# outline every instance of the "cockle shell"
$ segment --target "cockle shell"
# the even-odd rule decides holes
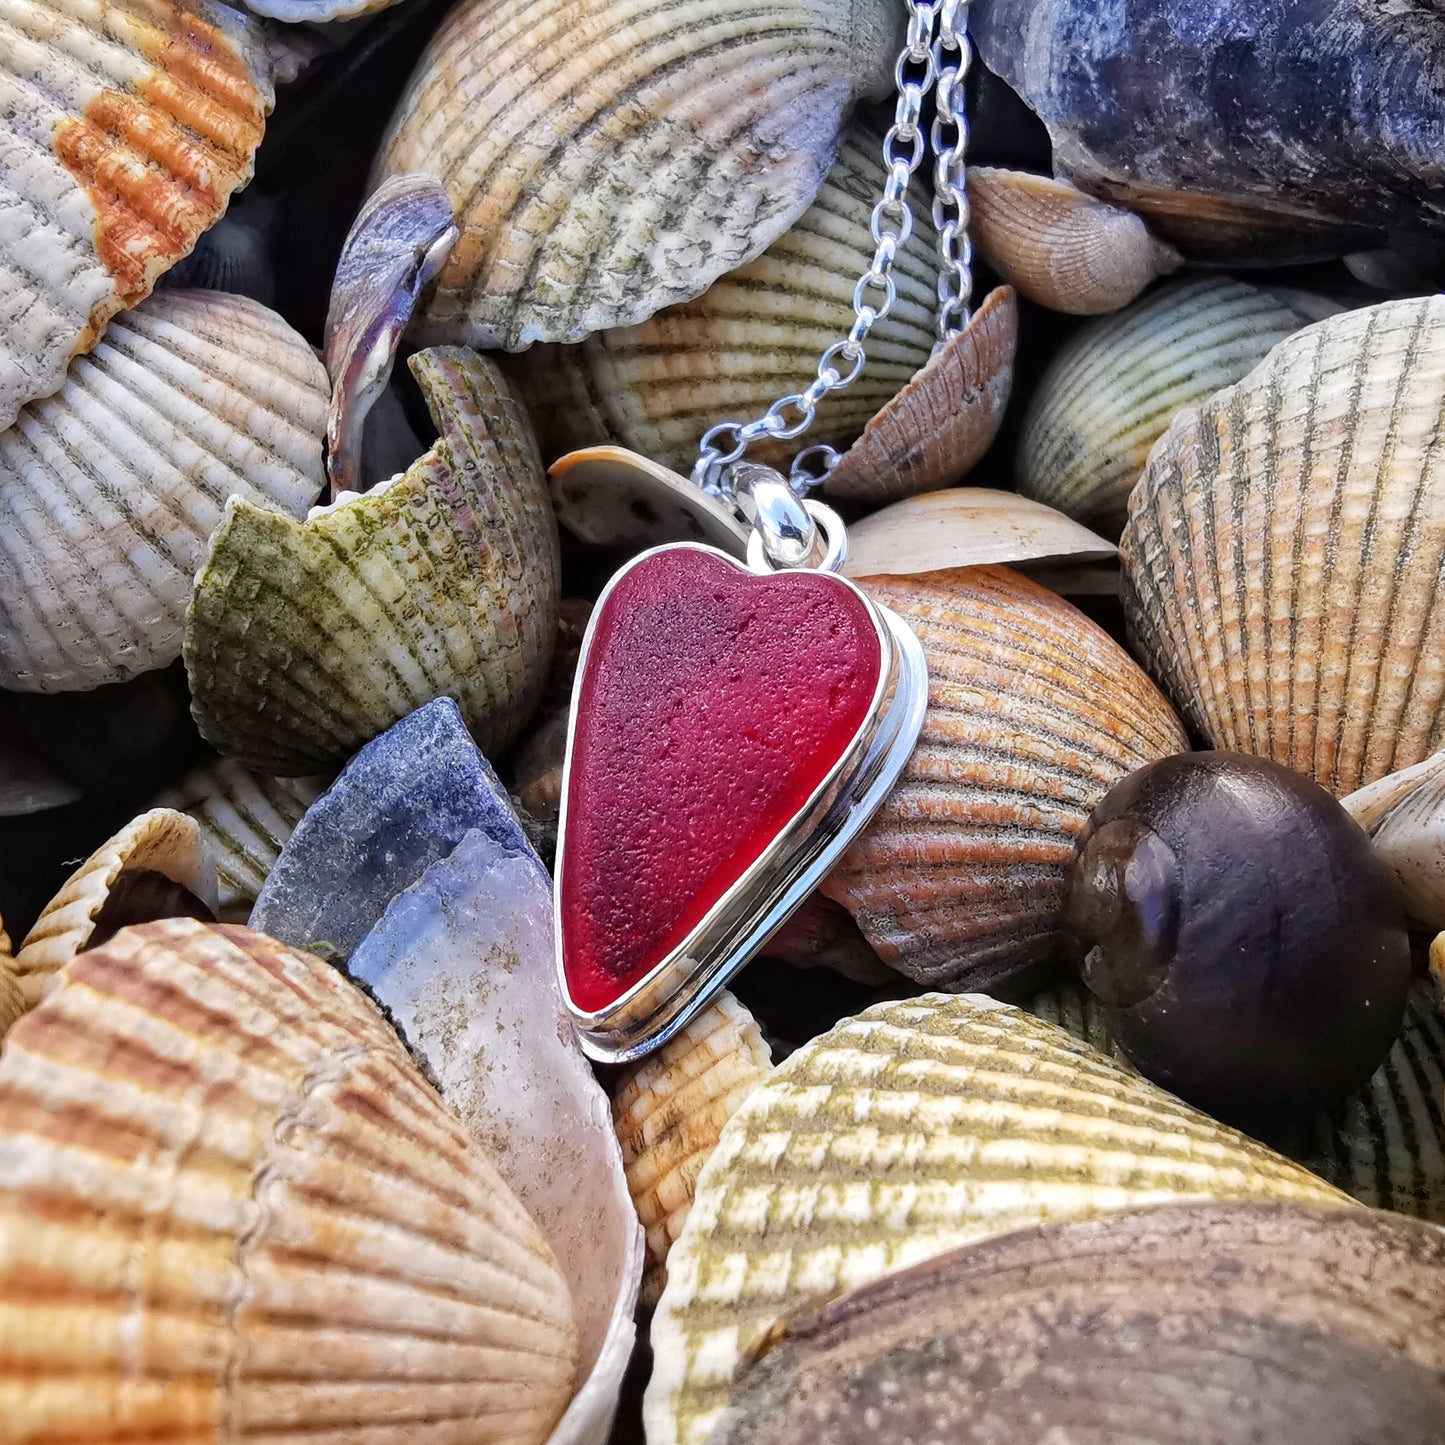
[[[1303,326],[1321,318],[1315,298],[1272,291],[1225,277],[1208,277],[1171,284],[1116,315],[1086,325],[1060,349],[1039,382],[1026,415],[1015,463],[1018,490],[1115,537],[1123,527],[1129,495],[1154,445],[1178,412],[1242,378],[1278,344]]]
[[[685,1223],[699,1173],[715,1148],[722,1129],[744,1099],[771,1072],[771,1057],[754,1018],[732,995],[723,990],[709,1007],[657,1052],[624,1070],[611,1086],[613,1122],[621,1142],[631,1196],[647,1234],[647,1266],[642,1288],[643,1304],[655,1304],[665,1284],[667,1255]]]
[[[0,36],[0,255],[0,428],[9,426],[25,403],[58,390],[73,356],[94,346],[112,315],[146,298],[160,273],[189,252],[199,235],[224,212],[230,194],[250,178],[253,157],[274,99],[259,25],[239,12],[207,0],[26,0],[7,9]]]
[[[217,918],[223,922],[246,923],[254,902],[297,824],[322,791],[322,781],[312,778],[274,778],[252,773],[235,763],[225,760],[195,771],[157,800],[155,805],[184,813],[195,821],[216,869],[218,884]]]
[[[1437,930],[1445,927],[1445,753],[1437,753],[1421,762],[1377,780],[1342,799],[1341,805],[1370,836],[1379,855],[1390,866],[1401,883],[1411,917]]]
[[[1094,198],[1065,182],[1024,172],[986,167],[969,167],[967,178],[970,211],[969,234],[981,259],[1029,300],[1067,314],[1094,315],[1115,311],[1131,302],[1153,281],[1178,269],[1183,261],[1176,251],[1154,238],[1138,215]]]
[[[865,128],[853,128],[808,211],[760,257],[716,282],[710,289],[633,326],[600,332],[576,347],[537,348],[517,360],[515,372],[547,457],[604,442],[620,443],[685,475],[691,470],[702,434],[722,419],[750,420],[815,378],[820,353],[847,335],[853,320],[853,293],[874,252],[869,219],[886,180],[879,136]],[[888,315],[875,323],[866,348],[867,362],[854,384],[836,393],[818,411],[807,441],[840,444],[853,440],[878,409],[896,395],[929,360],[935,336],[935,234],[926,216],[919,216],[893,267],[896,297]],[[995,371],[1004,365],[1001,349],[1011,354],[1006,316],[983,322],[979,334]],[[775,463],[792,452],[759,445],[749,455]],[[834,365],[841,375],[849,366],[841,357]],[[953,377],[962,390],[969,378]]]
[[[928,360],[922,369],[869,420],[860,436],[827,475],[827,489],[832,495],[877,505],[948,486],[967,474],[988,450],[997,435],[1011,393],[1017,337],[1017,306],[1012,288],[1000,287],[989,294],[963,330]]]
[[[29,404],[0,436],[0,686],[34,692],[91,688],[172,663],[180,654],[185,610],[194,575],[229,497],[301,517],[324,483],[321,449],[326,399],[325,373],[307,343],[278,316],[246,298],[211,292],[165,291],[113,323],[93,352],[74,361],[60,393]]]
[[[486,1157],[451,1118],[374,1006],[326,963],[242,928],[175,920],[124,930],[106,945],[74,960],[49,998],[10,1032],[0,1063],[0,1155],[6,1162],[0,1200],[0,1416],[11,1439],[285,1439],[359,1442],[544,1441],[571,1393],[579,1348],[568,1292],[547,1242]]]
[[[25,998],[13,970],[10,938],[0,920],[0,1039],[4,1038],[10,1027],[26,1010]]]
[[[959,990],[1035,988],[1052,964],[1065,870],[1093,806],[1112,785],[1146,762],[1187,748],[1187,739],[1168,705],[1138,667],[1101,629],[1063,599],[1005,567],[977,567],[920,576],[860,578],[864,591],[908,621],[922,643],[929,670],[929,706],[917,746],[888,799],[821,888],[849,909],[880,958],[919,983]]]
[[[869,1009],[798,1050],[742,1102],[698,1180],[693,1208],[669,1260],[669,1279],[653,1324],[654,1371],[644,1407],[650,1445],[701,1445],[715,1424],[748,1357],[795,1311],[965,1243],[1050,1220],[1077,1218],[1177,1199],[1288,1199],[1324,1204],[1347,1202],[1344,1196],[1299,1167],[1131,1074],[1068,1035],[1008,1006],[983,997],[929,995]]]
[[[896,1445],[945,1440],[960,1445],[1129,1441],[1176,1445],[1251,1445],[1285,1439],[1328,1445],[1435,1440],[1445,1409],[1445,1321],[1438,1304],[1445,1285],[1445,1234],[1382,1212],[1250,1201],[1159,1206],[1096,1219],[1044,1225],[959,1250],[881,1280],[793,1321],[743,1380],[714,1445]]]
[[[1445,297],[1387,303],[1338,315],[1286,339],[1245,379],[1177,417],[1154,451],[1133,496],[1121,545],[1125,609],[1138,655],[1214,747],[1261,755],[1306,774],[1340,797],[1445,746],[1445,613],[1435,606],[1445,554],[1445,441],[1439,422],[1445,403]]]
[[[346,496],[302,523],[233,498],[200,570],[190,608],[184,650],[197,723],[208,742],[256,770],[289,776],[324,771],[427,701],[453,695],[481,746],[499,752],[513,741],[540,699],[555,642],[560,566],[556,527],[530,426],[494,363],[463,349],[442,348],[413,356],[411,364],[442,436],[405,474],[360,496]]]
[[[717,0],[680,9],[669,0],[585,0],[539,8],[522,0],[463,0],[443,24],[417,67],[383,144],[379,175],[433,171],[452,195],[462,233],[417,328],[423,340],[514,350],[536,341],[577,341],[593,331],[638,323],[668,304],[688,300],[768,247],[808,208],[833,159],[852,102],[888,86],[903,16],[884,0],[838,6],[825,0],[779,0],[761,10],[747,0]]]
[[[190,891],[213,912],[218,903],[215,867],[205,849],[200,828],[192,818],[170,809],[158,807],[136,817],[83,862],[43,911],[24,941],[12,964],[30,1008],[39,1002],[50,979],[87,946],[97,918],[117,880],[126,872],[144,869],[159,873]]]

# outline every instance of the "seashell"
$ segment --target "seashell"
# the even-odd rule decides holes
[[[1091,192],[1142,214],[1155,232],[1193,258],[1225,263],[1281,265],[1385,244],[1392,234],[1445,229],[1445,158],[1434,141],[1445,124],[1445,89],[1439,85],[1445,21],[1431,0],[1410,0],[1383,8],[1372,0],[1314,0],[1247,13],[1211,0],[1168,0],[1142,11],[1128,0],[990,0],[969,26],[983,63],[1010,84],[1049,128],[1055,170]]]
[[[6,299],[0,330],[0,428],[11,426],[24,404],[60,389],[73,356],[93,348],[112,316],[146,298],[159,275],[190,251],[198,236],[222,215],[232,192],[246,183],[274,99],[260,27],[237,11],[209,0],[125,0],[103,5],[96,0],[29,0],[7,12],[0,62],[0,113],[6,117],[0,147],[0,292]]]
[[[1438,425],[1445,394],[1445,297],[1382,304],[1332,317],[1283,342],[1245,379],[1178,417],[1156,447],[1133,495],[1121,547],[1125,610],[1138,655],[1214,747],[1268,757],[1309,776],[1340,797],[1445,746],[1445,619],[1433,606],[1445,548],[1445,442]]]
[[[1052,310],[1075,315],[1096,315],[1115,311],[1136,299],[1153,281],[1180,268],[1183,260],[1176,251],[1154,238],[1138,215],[1092,197],[1066,182],[1024,172],[988,167],[969,167],[967,177],[970,212],[969,233],[980,259],[1025,297]]]
[[[155,808],[136,817],[83,862],[43,911],[11,964],[30,1008],[40,1001],[52,976],[77,955],[102,941],[96,934],[120,882],[129,875],[158,874],[192,895],[190,902],[212,917],[218,903],[216,870],[206,850],[200,828],[192,818],[167,808]],[[141,918],[126,917],[104,928],[105,935]],[[146,912],[143,920],[172,916],[171,912]]]
[[[273,258],[281,216],[279,201],[249,189],[234,200],[226,214],[201,235],[191,253],[160,278],[159,287],[212,290],[247,296],[268,307],[275,302],[276,280]]]
[[[1319,316],[1304,309],[1311,301],[1219,276],[1173,283],[1118,314],[1086,325],[1061,348],[1041,378],[1026,414],[1015,463],[1018,490],[1114,537],[1122,530],[1128,499],[1154,445],[1177,413],[1244,377],[1274,346]]]
[[[442,348],[411,359],[441,437],[405,474],[362,496],[346,496],[302,523],[233,498],[196,579],[184,646],[196,720],[205,739],[249,767],[285,776],[325,771],[423,703],[453,695],[481,745],[499,751],[512,742],[542,696],[555,640],[560,567],[556,528],[529,424],[492,362],[460,349]]]
[[[309,346],[279,316],[244,298],[209,292],[165,291],[113,323],[90,355],[75,360],[61,392],[29,405],[0,437],[0,686],[29,691],[88,689],[167,665],[180,655],[186,602],[209,537],[231,496],[301,517],[323,483],[321,437],[325,414],[325,375]]]
[[[258,15],[290,24],[321,24],[352,19],[375,14],[403,0],[245,0],[247,8]]]
[[[966,326],[926,363],[921,371],[881,408],[826,477],[827,490],[835,496],[873,504],[891,502],[952,484],[971,470],[989,449],[998,433],[1011,392],[1017,336],[1017,309],[1013,289],[1001,286],[989,294]]]
[[[1003,1441],[1168,1441],[1178,1445],[1253,1445],[1264,1439],[1310,1440],[1321,1445],[1434,1439],[1445,1408],[1445,1326],[1437,1303],[1445,1280],[1445,1237],[1430,1227],[1380,1212],[1252,1202],[1171,1205],[1035,1228],[968,1247],[883,1279],[787,1324],[780,1339],[744,1377],[713,1440],[718,1445],[823,1441],[836,1445],[895,1445],[928,1439],[975,1445]]]
[[[621,1144],[630,1194],[647,1234],[647,1264],[641,1294],[643,1304],[655,1305],[666,1281],[666,1260],[691,1208],[697,1176],[715,1148],[722,1130],[743,1100],[772,1070],[769,1050],[751,1013],[724,989],[709,1007],[657,1052],[623,1070],[611,1087],[613,1121]]]
[[[1341,805],[1370,836],[1378,854],[1395,873],[1402,886],[1410,915],[1433,929],[1445,928],[1445,753],[1437,753],[1421,762],[1378,780],[1340,800]]]
[[[595,331],[638,323],[667,305],[691,299],[768,248],[807,210],[835,157],[846,113],[857,98],[887,89],[901,34],[901,16],[882,0],[839,7],[816,0],[782,0],[763,9],[733,0],[678,11],[668,0],[580,0],[540,11],[523,0],[465,0],[447,18],[422,57],[383,142],[378,175],[433,171],[452,195],[462,233],[416,329],[423,340],[516,350],[536,341],[577,341]]]
[[[1436,1000],[1443,1014],[1445,1011],[1445,934],[1440,934],[1431,942],[1428,958],[1429,974],[1436,993]]]
[[[368,1442],[504,1439],[541,1444],[568,1402],[579,1346],[566,1284],[546,1240],[490,1162],[449,1115],[374,1007],[325,963],[242,928],[176,920],[129,929],[71,964],[46,1002],[11,1030],[0,1064],[0,1149],[8,1163],[0,1204],[1,1337],[0,1414],[14,1438],[95,1440],[261,1437]]]
[[[82,795],[82,790],[55,768],[50,761],[23,742],[0,735],[0,818],[26,816],[76,802]]]
[[[668,1281],[653,1323],[654,1370],[643,1409],[652,1445],[701,1445],[716,1422],[748,1357],[795,1311],[966,1243],[1051,1220],[1066,1220],[1180,1199],[1280,1199],[1321,1204],[1348,1202],[1330,1186],[1254,1141],[1212,1120],[1050,1026],[988,998],[930,995],[870,1008],[799,1049],[743,1101],[699,1177],[692,1212],[669,1258]]]
[[[14,965],[9,937],[0,919],[0,1041],[4,1037],[13,1023],[26,1012],[27,1007],[23,992],[13,971]]]
[[[273,778],[251,773],[232,762],[224,760],[193,772],[157,800],[154,806],[182,812],[197,822],[206,850],[216,866],[218,885],[217,917],[221,922],[246,923],[256,899],[298,823],[323,790],[320,778]]]
[[[391,178],[368,198],[346,238],[333,282],[326,325],[326,362],[333,388],[328,424],[328,467],[334,495],[357,486],[365,418],[389,385],[397,346],[424,288],[434,279],[459,236],[450,200],[434,176],[402,175]]]
[[[515,362],[516,381],[536,421],[546,457],[612,440],[686,475],[691,470],[702,434],[723,418],[746,420],[765,412],[778,397],[799,391],[816,375],[820,353],[847,335],[854,319],[854,291],[874,257],[869,218],[886,181],[880,136],[855,127],[806,213],[760,257],[716,282],[708,291],[627,328],[602,331],[576,347],[536,348]],[[894,264],[895,301],[870,334],[866,364],[855,382],[821,407],[808,434],[810,441],[844,445],[928,362],[935,338],[936,262],[934,230],[926,217],[918,217]],[[1007,314],[982,321],[974,336],[994,370],[1006,367]],[[775,464],[791,454],[792,443],[756,446],[749,456]],[[959,385],[976,385],[961,353]]]
[[[982,567],[904,578],[861,578],[864,591],[908,621],[922,643],[929,670],[929,705],[918,744],[886,803],[822,885],[824,894],[847,907],[881,959],[917,982],[956,990],[1037,988],[1052,965],[1067,865],[1093,806],[1113,784],[1146,762],[1188,748],[1187,739],[1164,699],[1117,644],[1063,599],[1007,568]]]

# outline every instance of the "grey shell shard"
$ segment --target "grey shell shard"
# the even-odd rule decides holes
[[[421,707],[361,749],[298,825],[261,892],[251,916],[251,927],[294,946],[315,951],[335,962],[344,962],[381,918],[391,900],[418,880],[430,865],[448,856],[469,830],[478,829],[502,849],[532,852],[497,776],[470,737],[454,700],[444,697]]]
[[[1085,188],[1144,214],[1156,232],[1197,259],[1274,264],[1379,245],[1394,231],[1445,230],[1445,13],[1434,0],[1268,0],[1226,5],[1210,0],[979,0],[971,28],[983,61],[1013,86],[1050,129],[1056,170]]]

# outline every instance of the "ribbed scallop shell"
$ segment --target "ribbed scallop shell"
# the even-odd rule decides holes
[[[1126,613],[1137,652],[1212,746],[1267,757],[1312,777],[1338,797],[1427,757],[1445,744],[1445,610],[1437,607],[1445,550],[1445,297],[1381,304],[1332,317],[1283,342],[1245,379],[1178,417],[1155,449],[1134,495],[1121,545]]]
[[[1093,806],[1113,784],[1148,761],[1187,749],[1187,739],[1164,699],[1122,649],[1065,600],[1005,567],[978,567],[918,576],[862,578],[863,590],[907,620],[922,643],[929,670],[929,705],[918,744],[886,803],[823,884],[823,892],[849,909],[880,958],[920,983],[955,989],[1025,989],[1039,983],[1053,956],[1065,870]]]
[[[1170,284],[1118,314],[1084,326],[1058,353],[1040,380],[1026,415],[1015,466],[1018,489],[1115,537],[1122,526],[1129,495],[1155,443],[1178,412],[1242,378],[1281,341],[1320,315],[1313,298],[1278,294],[1221,276]]]
[[[669,1280],[653,1323],[654,1369],[644,1408],[649,1445],[702,1445],[748,1356],[793,1312],[965,1243],[1050,1220],[1084,1217],[1178,1198],[1289,1199],[1330,1204],[1344,1197],[1304,1170],[1121,1068],[1058,1029],[986,998],[929,995],[874,1007],[801,1048],[743,1102],[699,1178],[694,1205],[669,1261]]]
[[[513,350],[536,341],[576,341],[596,330],[638,323],[667,305],[690,299],[773,243],[808,207],[834,158],[845,117],[854,100],[888,85],[902,17],[886,0],[771,0],[583,0],[540,6],[525,0],[463,0],[444,23],[418,65],[383,144],[379,173],[433,172],[449,190],[462,232],[418,328],[423,339]]]
[[[26,1010],[25,998],[15,974],[10,939],[1,921],[0,924],[0,1040],[4,1037],[9,1028]]]
[[[9,1034],[0,1067],[0,1414],[8,1438],[103,1441],[262,1439],[386,1445],[473,1440],[544,1441],[571,1393],[578,1349],[568,1293],[547,1243],[488,1161],[451,1118],[374,1007],[326,963],[244,929],[174,920],[131,929],[74,961],[51,996]]]
[[[349,495],[301,523],[234,498],[211,542],[189,610],[184,651],[197,723],[209,742],[257,771],[293,776],[326,771],[416,708],[443,695],[455,697],[479,745],[494,754],[514,741],[544,691],[555,641],[560,568],[556,527],[530,425],[492,362],[466,350],[443,348],[414,356],[412,365],[442,436],[405,474],[359,497]]]
[[[87,946],[96,919],[114,884],[124,871],[144,869],[157,872],[188,889],[213,909],[217,900],[216,873],[195,820],[171,809],[157,807],[136,817],[85,860],[48,904],[24,940],[13,965],[29,1007],[39,1002],[51,977]]]
[[[322,451],[328,389],[324,370],[305,340],[274,313],[247,299],[214,292],[163,291],[112,324],[94,351],[74,361],[60,393],[28,405],[0,439],[0,687],[39,691],[92,688],[168,664],[180,655],[185,613],[195,572],[230,496],[301,517],[324,483]]]
[[[190,251],[198,236],[224,212],[230,193],[246,182],[274,98],[257,22],[210,0],[13,0],[0,16],[0,323],[0,427],[9,426],[25,402],[52,394],[64,381],[71,357],[94,346],[112,315],[146,298],[159,275]]]
[[[641,1296],[643,1304],[655,1304],[666,1282],[666,1259],[687,1218],[699,1173],[716,1146],[723,1128],[743,1100],[771,1071],[771,1055],[750,1012],[725,990],[687,1028],[642,1062],[625,1070],[611,1087],[613,1123],[620,1139],[631,1197],[647,1234],[647,1261]]]
[[[686,475],[692,467],[700,437],[719,420],[759,416],[778,398],[801,390],[815,377],[820,353],[847,334],[853,320],[853,293],[875,250],[868,223],[886,178],[878,135],[855,127],[808,211],[758,259],[717,281],[708,291],[631,327],[603,331],[575,347],[536,348],[518,361],[515,372],[548,457],[607,441],[619,442]],[[890,313],[870,333],[866,364],[855,384],[829,398],[808,433],[809,440],[844,445],[928,362],[934,339],[936,244],[929,219],[919,215],[894,267],[896,298]]]
[[[1434,929],[1445,928],[1445,753],[1437,753],[1424,761],[1380,779],[1341,799],[1341,805],[1370,836],[1377,853],[1394,872],[1402,887],[1411,917]]]
[[[970,211],[969,234],[981,258],[1024,296],[1048,308],[1070,314],[1095,315],[1117,310],[1132,301],[1155,279],[1179,269],[1183,259],[1170,247],[1153,238],[1139,216],[1084,193],[1069,183],[1023,172],[986,167],[970,167],[967,176]]]
[[[298,822],[323,790],[321,780],[308,778],[275,778],[249,772],[235,763],[225,760],[194,772],[157,800],[156,805],[181,811],[195,821],[216,868],[218,884],[217,918],[223,922],[246,923],[256,897]]]

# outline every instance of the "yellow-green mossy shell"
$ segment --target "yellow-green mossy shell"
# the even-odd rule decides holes
[[[302,522],[233,499],[212,541],[190,604],[184,650],[197,724],[208,741],[252,770],[288,777],[326,772],[413,710],[443,695],[455,698],[480,747],[493,756],[514,742],[543,695],[555,642],[560,563],[556,525],[530,424],[493,362],[463,348],[441,348],[419,353],[410,361],[441,435],[436,444],[405,473],[361,496],[347,494]]]
[[[1243,380],[1180,415],[1159,442],[1133,495],[1120,548],[1125,613],[1137,654],[1211,746],[1266,757],[1311,777],[1337,797],[1422,760],[1445,745],[1445,608],[1438,606],[1445,561],[1445,296],[1386,303],[1336,315],[1283,341]]]
[[[1103,630],[1055,593],[1005,567],[983,566],[911,576],[860,578],[864,591],[908,622],[921,642],[929,670],[929,704],[918,743],[886,802],[822,885],[824,893],[847,908],[880,958],[919,983],[961,991],[1006,989],[1027,994],[1052,970],[1067,865],[1095,804],[1116,782],[1149,761],[1188,748],[1187,739],[1168,704],[1138,666]]]
[[[653,1323],[654,1370],[644,1406],[649,1445],[703,1445],[749,1357],[796,1311],[963,1244],[1051,1220],[1073,1219],[1178,1199],[1286,1199],[1329,1204],[1346,1198],[1305,1170],[1139,1078],[1060,1030],[1010,1006],[977,996],[929,995],[874,1007],[811,1042],[782,1063],[740,1106],[699,1178],[692,1211],[669,1260],[669,1279]]]

